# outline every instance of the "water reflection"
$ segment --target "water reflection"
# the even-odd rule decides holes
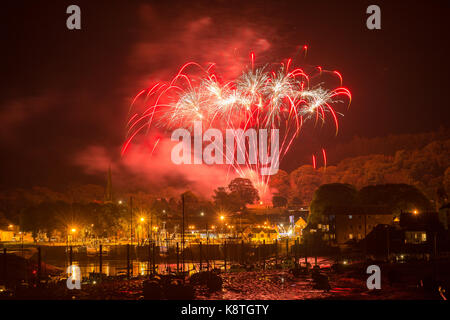
[[[108,276],[127,276],[127,265],[126,261],[116,260],[105,260],[102,264],[102,273]],[[73,260],[73,265],[80,267],[82,278],[87,278],[92,273],[100,273],[100,265],[98,262],[80,261]],[[147,261],[132,261],[132,276],[145,276],[151,273],[152,265]],[[155,267],[157,273],[162,274],[166,274],[170,272],[177,272],[177,263],[171,263],[169,264],[156,264]],[[190,273],[190,274],[199,271],[200,267],[200,263],[194,263],[190,262],[184,264],[184,270]],[[53,261],[48,263],[50,263],[65,270],[69,267],[69,262],[61,263],[62,262]],[[223,268],[223,261],[210,261],[210,268]],[[182,263],[179,263],[178,267],[179,271],[182,271]],[[201,268],[206,269],[206,263],[203,263]]]

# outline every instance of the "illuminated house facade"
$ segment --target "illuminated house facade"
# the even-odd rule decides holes
[[[448,251],[450,247],[449,235],[439,218],[437,212],[404,212],[400,214],[399,222],[392,225],[378,225],[367,237],[367,248],[369,253],[381,255],[385,256],[389,254],[432,254],[441,251]]]
[[[326,209],[324,213],[325,218],[324,223],[317,226],[324,234],[324,239],[334,244],[341,245],[345,244],[348,242],[363,240],[378,224],[390,225],[394,223],[395,216],[390,208],[377,206],[365,206],[363,207],[331,207]]]
[[[437,237],[442,238],[445,233],[445,227],[440,218],[437,212],[405,212],[400,214],[400,226],[404,232],[404,245],[423,245],[427,244],[432,248]]]
[[[267,227],[257,228],[253,228],[249,227],[244,230],[243,235],[244,239],[251,242],[256,243],[273,243],[279,236],[278,232],[275,229]]]

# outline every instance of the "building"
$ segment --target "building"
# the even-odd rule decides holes
[[[438,216],[441,223],[445,229],[447,231],[450,223],[450,203],[446,203],[448,204],[443,205],[439,210]]]
[[[414,211],[400,213],[399,222],[392,225],[378,225],[367,236],[367,249],[370,254],[376,254],[385,256],[391,254],[433,254],[449,250],[449,242],[448,235],[438,217],[438,213],[434,212],[422,212]]]
[[[5,242],[14,241],[15,233],[18,232],[18,227],[13,225],[13,224],[0,213],[0,242]]]
[[[273,243],[279,236],[278,232],[274,229],[269,227],[247,227],[243,232],[243,238],[248,241],[255,243]]]
[[[307,222],[301,217],[299,217],[295,223],[294,226],[294,235],[297,236],[301,237],[302,235],[303,229],[307,226]]]
[[[15,235],[14,231],[8,230],[6,230],[0,229],[0,242],[9,242],[14,241],[15,237]]]
[[[303,229],[307,226],[307,222],[301,217],[299,217],[296,221],[294,216],[290,216],[290,217],[289,221],[285,223],[281,223],[277,225],[277,230],[281,238],[295,238],[302,237]]]
[[[0,242],[19,242],[23,241],[26,242],[32,242],[34,241],[32,236],[31,233],[21,232],[19,228],[19,226],[12,224],[2,217],[0,217]]]
[[[400,218],[400,226],[404,231],[404,244],[427,244],[432,245],[436,239],[433,239],[437,236],[443,234],[445,228],[444,227],[439,218],[439,214],[436,212],[419,212],[416,211],[412,212],[405,212],[401,213]]]
[[[348,242],[356,241],[364,239],[368,233],[370,233],[378,224],[390,225],[394,223],[395,217],[391,209],[381,206],[356,206],[352,207],[330,207],[325,209],[323,223],[317,225],[317,229],[324,233],[324,240],[328,241],[333,244],[342,245]]]

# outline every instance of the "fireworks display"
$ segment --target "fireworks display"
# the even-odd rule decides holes
[[[311,73],[306,73],[304,69],[292,67],[292,58],[273,67],[268,65],[255,67],[255,57],[253,52],[250,56],[251,65],[235,80],[224,80],[215,72],[216,66],[211,63],[206,69],[194,62],[185,63],[171,81],[157,83],[147,89],[141,91],[133,100],[130,110],[130,116],[127,126],[127,135],[122,150],[123,155],[137,134],[148,133],[153,129],[168,132],[177,128],[192,129],[194,121],[201,121],[204,128],[235,129],[280,129],[280,160],[288,151],[294,140],[298,137],[304,122],[313,121],[322,125],[331,119],[337,134],[339,126],[337,117],[343,114],[335,109],[339,103],[349,106],[351,99],[351,92],[342,85],[342,75],[336,71],[328,71],[316,66]],[[233,165],[232,167],[239,176],[250,178],[260,191],[265,191],[269,177],[262,177],[256,174],[258,165]],[[323,148],[321,154],[326,167],[326,154]],[[155,139],[152,151],[157,147],[159,139]],[[313,155],[313,167],[317,166],[317,159]],[[333,82],[335,87],[327,88]]]

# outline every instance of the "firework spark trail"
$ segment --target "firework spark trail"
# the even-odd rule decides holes
[[[342,85],[343,77],[338,71],[326,71],[321,67],[316,67],[319,73],[310,75],[300,68],[294,68],[291,72],[292,59],[274,69],[265,66],[256,68],[254,53],[250,53],[251,68],[243,73],[235,81],[222,81],[214,72],[215,64],[211,64],[205,69],[195,62],[188,62],[182,67],[171,81],[158,83],[149,88],[138,93],[133,100],[130,109],[131,116],[127,125],[127,135],[122,150],[123,155],[132,141],[143,129],[147,132],[154,127],[164,131],[180,128],[192,129],[195,121],[201,121],[204,128],[241,129],[246,130],[250,128],[257,129],[284,129],[284,135],[280,144],[280,158],[285,156],[293,142],[298,136],[304,122],[313,119],[316,123],[320,121],[324,125],[328,113],[333,121],[337,134],[339,129],[338,116],[343,114],[336,111],[333,105],[343,101],[338,98],[342,96],[348,100],[348,106],[351,101],[351,92]],[[251,164],[247,161],[245,165],[236,164],[232,161],[227,161],[240,176],[245,176],[258,171],[260,163]],[[340,86],[333,89],[327,89],[323,82],[311,86],[312,80],[325,74],[331,74],[338,78]],[[253,181],[267,189],[269,176],[259,176]],[[132,112],[139,100],[143,100],[144,108],[142,112]],[[326,152],[322,149],[323,163],[326,167]],[[245,152],[246,159],[249,159],[249,150],[240,150]],[[313,155],[313,166],[316,167],[316,159]],[[197,72],[187,72],[195,68]],[[152,150],[156,148],[157,141]],[[306,55],[306,45],[304,49]]]

